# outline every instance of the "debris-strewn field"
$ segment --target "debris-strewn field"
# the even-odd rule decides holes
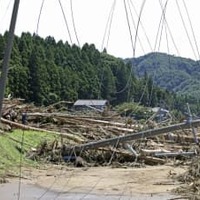
[[[198,126],[194,127],[190,124],[185,128],[180,128],[171,120],[159,123],[151,119],[142,122],[131,118],[122,116],[118,113],[113,111],[101,112],[95,110],[85,111],[75,111],[67,109],[68,102],[62,102],[46,107],[36,107],[31,104],[24,104],[22,100],[17,99],[4,102],[1,128],[2,136],[8,136],[17,143],[18,150],[25,155],[27,159],[38,162],[52,163],[78,167],[110,166],[115,167],[125,167],[144,168],[148,166],[159,166],[182,167],[186,168],[186,172],[178,176],[169,171],[169,175],[178,181],[183,182],[183,187],[177,189],[176,191],[190,198],[198,199],[200,184],[200,178],[199,147],[198,143],[199,135],[199,131]],[[46,136],[36,144],[32,144],[25,148],[22,148],[29,142],[19,138],[20,139],[13,138],[11,132],[16,129],[20,129],[27,133],[29,130],[52,135],[51,140]],[[185,127],[185,125],[180,124],[180,127]],[[171,128],[162,130],[165,127]]]

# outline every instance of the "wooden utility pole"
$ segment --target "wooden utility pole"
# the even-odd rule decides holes
[[[96,141],[84,144],[79,145],[72,147],[66,148],[66,152],[69,152],[69,150],[78,151],[84,150],[93,149],[106,146],[113,145],[120,142],[126,142],[135,140],[145,138],[151,137],[159,135],[166,133],[172,132],[178,130],[190,128],[199,126],[200,124],[200,120],[198,119],[199,120],[194,120],[190,122],[175,124],[169,126],[156,129],[152,129],[143,131],[141,132],[128,134],[128,135],[116,137],[98,141]]]
[[[9,31],[7,41],[7,45],[5,49],[3,62],[2,65],[2,71],[0,79],[0,119],[2,115],[2,113],[3,102],[5,90],[7,77],[8,73],[9,66],[9,62],[12,49],[14,36],[14,32],[16,23],[17,16],[20,0],[15,0],[13,8],[12,16]]]

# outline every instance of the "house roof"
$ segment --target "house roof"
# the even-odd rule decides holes
[[[74,106],[85,106],[83,105],[88,106],[102,106],[107,105],[105,104],[109,101],[107,100],[77,100],[74,104]]]
[[[159,112],[168,113],[169,111],[165,109],[159,107],[155,107],[151,109],[152,111],[156,113],[157,112]]]

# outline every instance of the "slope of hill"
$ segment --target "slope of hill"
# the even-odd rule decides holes
[[[162,53],[152,53],[133,59],[126,59],[126,61],[133,61],[133,65],[135,73],[138,77],[142,77],[146,73],[152,77],[154,82],[156,85],[169,90],[175,92],[179,94],[189,95],[195,97],[200,97],[200,66],[199,62],[190,59],[179,57],[175,57],[175,56]]]

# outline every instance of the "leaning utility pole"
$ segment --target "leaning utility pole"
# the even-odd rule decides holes
[[[200,119],[196,120],[194,120],[190,122],[186,122],[177,124],[175,124],[165,127],[154,129],[147,130],[136,133],[132,133],[124,136],[120,136],[118,137],[101,140],[78,145],[71,147],[66,147],[64,154],[66,154],[66,155],[71,151],[75,151],[73,152],[79,151],[91,149],[112,145],[114,145],[121,142],[126,142],[140,139],[145,138],[151,137],[159,135],[166,133],[175,132],[173,131],[195,127],[200,126]]]
[[[4,95],[5,91],[6,83],[8,72],[9,66],[9,62],[12,49],[14,36],[14,32],[16,23],[17,16],[20,0],[15,0],[15,2],[13,8],[12,16],[9,31],[7,41],[7,45],[5,49],[3,62],[2,65],[2,71],[0,79],[0,119],[2,115],[2,110]]]

